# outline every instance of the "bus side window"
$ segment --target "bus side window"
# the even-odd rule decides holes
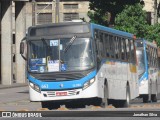
[[[154,53],[155,63],[155,67],[157,67],[157,51],[155,47]]]
[[[158,68],[158,50],[156,48],[156,68]]]
[[[132,40],[130,40],[130,51],[131,49],[130,54],[130,62],[132,63],[136,63],[135,58],[135,52],[134,41]]]
[[[119,46],[118,41],[118,37],[116,35],[115,40],[115,58],[118,59],[119,57],[119,55],[118,44]]]
[[[150,48],[147,44],[147,53],[148,61],[148,65],[151,66],[151,61],[150,63],[151,59],[150,56],[151,58],[150,52]]]
[[[127,40],[123,39],[123,43],[124,53],[124,60],[127,61],[127,54],[126,45],[126,41]]]
[[[114,45],[115,41],[114,43],[114,38],[111,34],[109,37],[110,50],[111,59],[112,58],[116,57],[115,56],[115,43]]]
[[[94,39],[97,39],[98,37],[98,33],[96,29],[94,32]]]
[[[150,57],[151,57],[150,61],[152,68],[153,66],[153,48],[150,47]]]
[[[105,41],[106,45],[105,43],[106,49],[106,57],[110,57],[110,45],[109,40],[109,36],[108,33],[105,37],[105,38],[106,43]]]
[[[129,42],[128,41],[130,40],[126,39],[125,42],[126,40],[126,60],[129,61]]]
[[[147,62],[148,68],[149,66],[149,53],[147,49],[146,54]]]
[[[104,56],[103,48],[104,50],[103,45],[103,33],[100,31],[99,31],[96,33],[97,35],[95,35],[96,40],[95,38],[96,42],[96,46],[97,56],[99,60],[102,59],[103,55]],[[97,34],[97,33],[98,33],[99,34]]]
[[[124,60],[125,60],[125,48],[124,39],[121,38],[121,59]]]
[[[121,43],[121,40],[118,36],[118,49],[119,53],[118,54],[120,60],[121,58],[122,49],[121,51],[122,48]]]
[[[153,53],[152,51],[153,57],[153,65],[155,68],[155,48],[153,48]]]
[[[104,59],[105,55],[105,51],[104,40],[104,33],[101,33],[100,36],[100,49],[101,55]]]

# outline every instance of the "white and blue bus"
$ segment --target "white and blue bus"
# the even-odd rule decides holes
[[[87,104],[93,104],[100,105],[104,107],[108,104],[108,100],[114,100],[118,101],[120,107],[128,107],[131,99],[138,97],[138,90],[139,88],[138,81],[136,55],[135,45],[134,42],[135,36],[132,34],[95,24],[91,23],[80,22],[76,23],[68,22],[70,23],[60,23],[47,25],[43,25],[33,26],[28,29],[28,33],[25,39],[22,40],[20,49],[21,48],[20,52],[23,58],[27,59],[27,76],[29,84],[30,101],[40,101],[42,104],[42,108],[46,107],[52,109],[51,107],[58,107],[60,103],[69,106],[74,107],[74,105]]]
[[[150,42],[145,40],[146,39],[137,39],[136,42],[136,52],[138,63],[138,67],[139,85],[139,93],[141,98],[143,98],[143,102],[145,103],[151,101],[153,102],[157,102],[157,96],[159,92],[160,94],[160,81],[158,75],[159,70],[158,63],[158,49],[156,44]]]

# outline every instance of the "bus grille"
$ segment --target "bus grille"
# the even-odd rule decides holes
[[[80,92],[76,90],[71,90],[67,91],[47,91],[44,93],[42,93],[47,95],[47,97],[56,97],[57,95],[57,92],[64,93],[66,92],[66,95],[58,95],[59,96],[69,96],[76,95]]]

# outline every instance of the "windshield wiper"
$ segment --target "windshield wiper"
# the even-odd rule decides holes
[[[73,43],[77,36],[73,36],[70,40],[68,44],[64,50],[65,54],[67,51]]]
[[[47,45],[47,43],[44,38],[41,38],[42,42],[46,45]]]

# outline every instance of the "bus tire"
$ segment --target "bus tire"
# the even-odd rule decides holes
[[[157,102],[158,92],[157,94],[158,90],[157,81],[156,83],[156,93],[151,95],[151,98],[152,102]]]
[[[130,89],[128,84],[126,87],[126,100],[116,100],[115,102],[115,106],[118,108],[126,108],[130,106]]]
[[[151,97],[152,102],[157,102],[157,94],[152,94]]]
[[[104,107],[108,106],[108,87],[107,83],[105,84],[104,85],[104,98],[102,98],[100,105],[102,108],[106,108]]]
[[[49,110],[54,109],[56,109],[60,107],[61,106],[57,103],[52,102],[48,101],[42,101],[41,104],[42,108],[48,108]]]
[[[131,101],[130,93],[130,89],[129,85],[127,85],[126,90],[126,99],[124,105],[124,107],[129,107],[130,105],[130,99]]]
[[[72,109],[77,108],[85,108],[85,104],[82,103],[84,102],[70,102],[65,105],[66,107],[66,108]]]
[[[143,103],[148,103],[149,101],[149,95],[143,95],[142,100],[143,98]]]

